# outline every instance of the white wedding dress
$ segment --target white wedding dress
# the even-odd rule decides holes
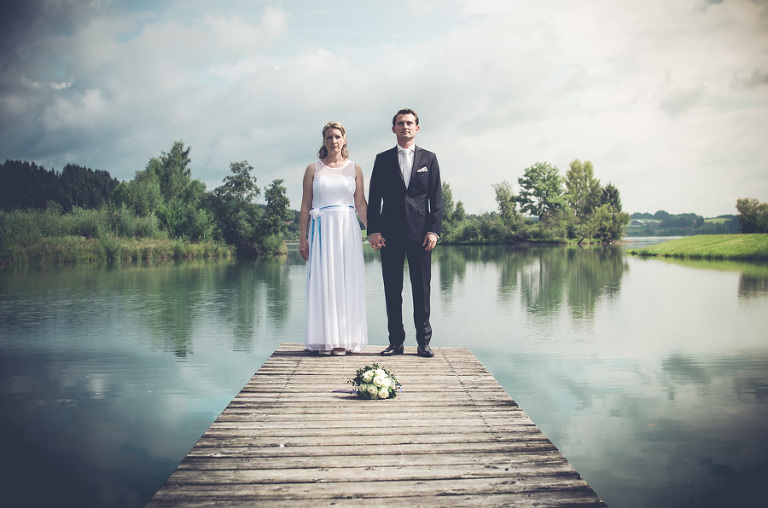
[[[313,198],[309,229],[309,257],[307,265],[307,289],[305,345],[308,350],[327,350],[340,347],[352,352],[360,352],[367,342],[366,296],[362,236],[354,206],[354,195],[356,186],[354,163],[350,161],[340,168],[330,168],[317,160],[313,185]]]

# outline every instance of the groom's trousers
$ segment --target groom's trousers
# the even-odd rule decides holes
[[[416,332],[416,340],[419,345],[428,345],[431,339],[432,333],[430,320],[431,251],[426,251],[421,243],[410,241],[404,235],[399,237],[392,235],[386,237],[386,246],[380,249],[388,324],[389,342],[393,347],[404,343],[405,333],[403,322],[402,301],[402,295],[404,275],[404,262],[407,257],[413,302],[413,319]]]

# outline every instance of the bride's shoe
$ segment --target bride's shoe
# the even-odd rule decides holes
[[[346,350],[345,348],[341,347],[336,347],[338,348],[334,348],[332,352],[333,355],[345,355],[347,351]]]

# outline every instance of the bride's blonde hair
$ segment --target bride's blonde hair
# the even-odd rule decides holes
[[[344,126],[340,122],[336,121],[329,122],[323,127],[322,132],[323,144],[318,153],[318,158],[323,159],[328,155],[328,151],[324,143],[325,135],[326,131],[330,128],[334,128],[339,130],[346,139],[346,132]],[[349,154],[346,141],[342,148],[341,153],[344,158],[347,158]]]

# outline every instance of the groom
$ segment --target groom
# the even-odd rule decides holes
[[[394,116],[392,130],[397,139],[397,146],[377,155],[371,175],[367,219],[368,236],[372,248],[380,250],[388,323],[389,345],[380,355],[403,354],[405,335],[402,313],[402,298],[404,261],[407,256],[413,299],[413,315],[419,356],[428,357],[435,356],[429,345],[432,334],[430,322],[431,251],[437,243],[442,221],[442,193],[439,166],[435,154],[416,146],[413,141],[420,128],[418,115],[412,109],[402,109]]]

